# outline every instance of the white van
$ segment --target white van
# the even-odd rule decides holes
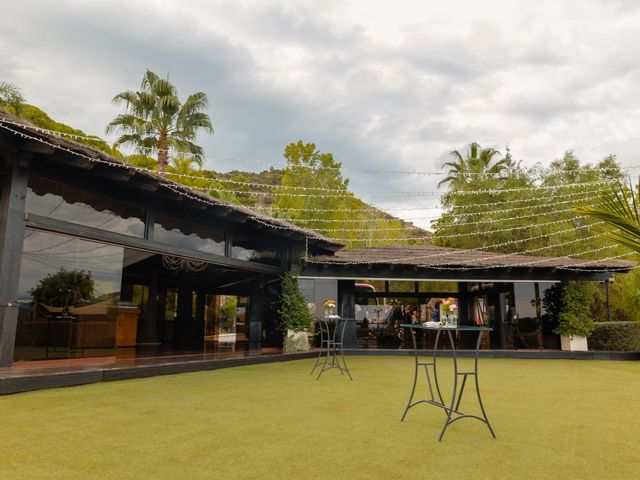
[[[364,283],[355,283],[355,317],[358,327],[362,327],[363,323],[371,329],[381,329],[385,328],[393,311],[393,306],[384,304],[380,305],[378,298],[373,298],[361,294],[366,293],[374,293],[376,288],[372,285]]]

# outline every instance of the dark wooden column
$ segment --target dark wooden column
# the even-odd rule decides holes
[[[13,362],[18,314],[19,310],[17,300],[25,226],[24,225],[26,192],[28,176],[28,158],[21,158],[13,161],[6,169],[2,179],[2,190],[0,200],[0,367],[9,367]]]
[[[143,321],[142,328],[140,335],[140,344],[157,345],[161,343],[161,339],[158,333],[158,321],[161,311],[160,306],[159,268],[154,268],[150,271],[149,278],[149,289],[146,316]]]
[[[205,314],[206,305],[205,304],[206,294],[205,290],[201,288],[196,288],[196,311],[194,312],[195,328],[194,336],[195,346],[198,348],[202,348],[204,345]]]
[[[338,312],[341,317],[353,319],[355,318],[355,280],[338,280]],[[344,340],[344,346],[347,348],[355,348],[357,344],[357,328],[355,322],[351,322],[345,327]]]
[[[264,278],[261,277],[259,281],[257,281],[249,298],[248,338],[250,350],[259,350],[262,346],[262,340],[264,305],[265,296],[264,291]]]

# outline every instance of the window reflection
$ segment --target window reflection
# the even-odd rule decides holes
[[[544,307],[551,307],[550,304],[554,303],[554,299],[557,299],[560,293],[560,283],[544,282],[538,283],[538,290],[540,299],[541,313],[541,325],[543,340],[543,348],[548,349],[560,349],[560,339],[558,335],[554,333],[554,329],[558,326],[557,321],[552,314],[553,313],[549,311]]]
[[[145,212],[141,209],[110,198],[103,197],[94,193],[77,189],[69,185],[63,185],[38,177],[31,176],[29,180],[29,186],[27,190],[26,211],[30,213],[74,223],[103,229],[109,231],[137,237],[143,237],[145,225]]]
[[[281,260],[282,258],[280,249],[254,239],[243,239],[234,237],[232,248],[232,258],[276,266],[280,266]]]
[[[154,223],[154,240],[171,245],[214,254],[221,255],[225,255],[225,242],[224,233],[213,229],[207,226],[182,219],[158,213],[155,218]]]
[[[249,301],[248,297],[229,295],[218,295],[208,294],[205,298],[205,350],[210,351],[235,351],[246,349],[248,345],[248,311]]]
[[[77,356],[95,356],[111,354],[119,336],[121,341],[131,341],[130,323],[120,318],[123,314],[138,316],[130,306],[123,307],[119,304],[124,248],[116,247],[27,229],[25,234],[18,300],[20,304],[15,355],[16,360],[27,359],[62,358]],[[126,324],[127,332],[119,330],[119,323],[124,329]],[[135,345],[135,331],[132,339]]]
[[[515,323],[514,342],[516,348],[539,348],[539,319],[538,311],[539,309],[536,293],[535,283],[531,282],[516,282],[514,286],[515,315],[517,315]]]
[[[374,297],[357,293],[362,287],[356,291],[355,315],[357,327],[357,343],[360,348],[412,348],[412,340],[406,329],[402,328],[401,324],[419,324],[427,321],[438,322],[442,321],[447,317],[458,322],[459,306],[459,300],[451,297],[444,298],[436,297],[419,297],[415,296],[403,298],[378,296]],[[434,337],[426,332],[417,331],[418,344],[422,347],[433,346]]]

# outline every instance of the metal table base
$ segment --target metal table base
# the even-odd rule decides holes
[[[345,359],[343,347],[345,327],[351,319],[344,319],[338,316],[331,316],[319,319],[321,338],[320,350],[314,366],[311,372],[312,375],[318,366],[321,369],[316,379],[317,381],[325,371],[335,368],[339,369],[342,376],[346,372],[350,379],[353,380]],[[334,325],[333,331],[330,327]]]
[[[438,440],[441,441],[449,425],[464,418],[474,418],[486,424],[492,436],[497,438],[489,421],[484,408],[479,388],[478,377],[478,355],[483,332],[493,330],[488,327],[473,327],[469,326],[449,327],[434,327],[415,324],[403,324],[402,327],[409,328],[411,332],[414,347],[415,361],[414,381],[409,400],[400,421],[403,422],[409,409],[419,404],[424,403],[435,406],[444,410],[447,416]],[[446,332],[450,341],[454,365],[454,382],[453,391],[450,403],[445,404],[438,381],[437,370],[437,353],[440,336],[442,332]],[[457,354],[453,335],[454,331],[478,332],[478,336],[475,347],[474,366],[472,371],[459,371]],[[437,330],[436,337],[431,361],[420,361],[416,339],[416,329],[427,330]],[[464,413],[459,410],[461,399],[469,376],[473,376],[476,393],[482,416]],[[413,401],[418,381],[418,372],[423,366],[426,376],[430,398]],[[433,372],[433,385],[429,371],[430,367]],[[462,376],[462,382],[458,392],[458,381]]]

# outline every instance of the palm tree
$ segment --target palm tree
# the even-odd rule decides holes
[[[179,100],[176,88],[168,79],[162,79],[148,69],[143,78],[140,91],[124,91],[115,96],[113,102],[117,104],[124,104],[126,112],[117,116],[106,128],[106,132],[118,131],[122,135],[116,140],[115,145],[127,144],[132,145],[141,153],[152,151],[157,153],[158,172],[162,175],[166,172],[170,150],[191,156],[196,163],[202,163],[203,149],[192,142],[201,129],[212,135],[213,127],[209,116],[201,111],[207,106],[206,94],[197,92],[187,97],[184,103]]]
[[[640,200],[638,196],[638,192],[634,190],[631,179],[628,186],[621,184],[611,192],[607,194],[599,205],[595,207],[582,206],[575,209],[575,213],[591,216],[605,222],[608,227],[607,237],[620,244],[628,247],[640,253]]]
[[[498,175],[508,168],[510,164],[510,159],[505,157],[492,164],[494,157],[499,156],[500,152],[492,148],[483,149],[477,142],[472,142],[465,157],[457,150],[450,151],[450,155],[454,160],[444,163],[443,167],[450,167],[446,177],[438,183],[438,187],[447,183],[467,184],[472,182],[474,174],[484,174],[483,177],[488,178]]]

